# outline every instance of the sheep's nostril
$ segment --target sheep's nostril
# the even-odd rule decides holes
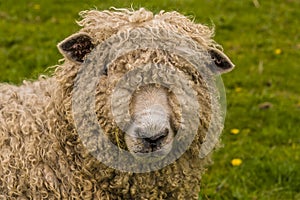
[[[160,146],[167,137],[169,133],[169,131],[170,130],[166,129],[165,130],[154,136],[146,138],[143,138],[144,141],[148,143],[151,147],[155,147]]]

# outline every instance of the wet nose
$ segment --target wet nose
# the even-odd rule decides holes
[[[151,148],[155,148],[160,147],[164,140],[168,137],[169,131],[170,130],[166,129],[165,130],[153,136],[149,137],[147,137],[143,138],[144,142],[148,144]]]

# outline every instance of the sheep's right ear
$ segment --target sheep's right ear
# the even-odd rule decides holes
[[[91,37],[86,34],[82,33],[78,33],[73,35],[72,35],[61,42],[57,46],[60,52],[68,59],[74,62],[77,62],[82,63],[84,60],[85,56],[93,50],[95,46],[94,45],[92,42],[92,41]]]
[[[227,56],[221,51],[217,49],[213,48],[212,48],[208,50],[208,52],[213,60],[214,63],[216,67],[217,72],[222,73],[220,74],[225,73],[231,71],[234,67],[235,66]]]

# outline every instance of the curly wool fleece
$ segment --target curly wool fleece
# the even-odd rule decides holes
[[[202,159],[198,156],[208,127],[212,116],[210,107],[212,99],[209,94],[209,89],[197,71],[183,58],[158,50],[137,50],[121,56],[112,63],[101,78],[96,92],[96,111],[99,123],[110,140],[121,148],[126,150],[126,145],[124,141],[124,133],[118,129],[111,113],[110,99],[113,88],[125,73],[137,67],[153,61],[177,68],[181,71],[185,79],[189,80],[193,88],[196,92],[199,103],[205,109],[199,110],[200,124],[196,137],[190,147],[178,160],[159,170],[143,173],[122,172],[107,166],[97,160],[84,146],[76,130],[72,110],[72,90],[75,78],[82,64],[94,48],[112,36],[122,32],[128,32],[137,28],[143,28],[147,29],[158,28],[190,38],[205,52],[209,53],[222,73],[233,68],[232,62],[220,51],[216,48],[221,47],[212,40],[213,32],[208,27],[194,23],[187,18],[176,12],[161,12],[156,15],[142,8],[136,12],[123,9],[111,11],[84,11],[79,14],[84,18],[78,23],[82,28],[79,32],[71,36],[58,45],[60,51],[65,57],[65,62],[57,68],[53,77],[40,77],[36,82],[25,82],[19,87],[6,84],[0,84],[0,199],[7,199],[171,199],[198,199],[198,194],[200,190],[200,179],[209,156]],[[173,109],[177,127],[180,120],[180,111],[176,99],[170,94],[169,102]],[[157,36],[153,31],[153,38]]]

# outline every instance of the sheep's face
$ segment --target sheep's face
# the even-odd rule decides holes
[[[200,49],[195,45],[189,45],[175,50],[180,52],[174,53],[166,46],[167,51],[154,48],[135,49],[138,42],[133,35],[119,34],[111,38],[121,42],[112,48],[107,48],[115,42],[97,44],[93,38],[85,33],[80,33],[70,36],[58,45],[60,51],[65,57],[70,62],[79,70],[74,84],[73,95],[74,102],[71,106],[82,108],[87,110],[80,109],[72,112],[79,113],[77,118],[85,118],[97,114],[92,123],[86,123],[76,122],[79,133],[88,134],[82,137],[83,142],[89,149],[93,153],[107,151],[106,144],[111,149],[116,150],[114,156],[104,154],[97,157],[103,162],[113,158],[118,158],[113,162],[118,162],[123,155],[124,162],[136,162],[135,165],[142,163],[162,160],[163,165],[176,159],[189,148],[196,151],[190,151],[194,156],[197,152],[205,156],[213,149],[216,140],[214,136],[206,138],[206,132],[211,124],[215,125],[221,128],[219,116],[215,117],[211,115],[217,113],[213,108],[219,109],[218,103],[211,100],[218,96],[209,82],[210,76],[230,71],[234,66],[225,54],[213,47],[206,46]],[[126,53],[110,55],[111,51],[121,47],[119,46],[128,41]],[[106,137],[94,134],[98,127],[95,122],[96,117]],[[195,47],[194,53],[189,55],[189,49]],[[90,106],[93,102],[96,110],[91,110]],[[95,102],[91,98],[96,91]],[[198,70],[200,66],[192,66],[198,63],[203,70]],[[205,152],[201,152],[202,146],[206,147]],[[155,86],[156,84],[163,85],[167,88]],[[128,96],[132,96],[130,101],[128,106]],[[113,100],[114,93],[119,97]],[[123,88],[122,92],[117,93],[118,89]],[[210,123],[212,119],[216,119],[215,123]],[[127,148],[126,155],[122,150]],[[81,102],[85,102],[83,106],[79,106]],[[114,112],[113,106],[119,111]],[[107,138],[114,144],[108,143]],[[98,82],[99,87],[94,89]],[[210,103],[216,103],[217,107]],[[161,163],[157,162],[159,167]]]
[[[164,88],[160,87],[152,86],[148,86],[136,92],[133,97],[131,102],[132,110],[132,119],[128,129],[125,135],[125,142],[128,149],[137,159],[141,159],[146,158],[151,161],[155,160],[159,160],[165,157],[169,153],[172,148],[172,142],[175,134],[171,124],[171,114],[172,110],[168,102],[168,96],[167,92]],[[150,154],[153,152],[155,154]],[[152,157],[149,159],[150,155]]]

